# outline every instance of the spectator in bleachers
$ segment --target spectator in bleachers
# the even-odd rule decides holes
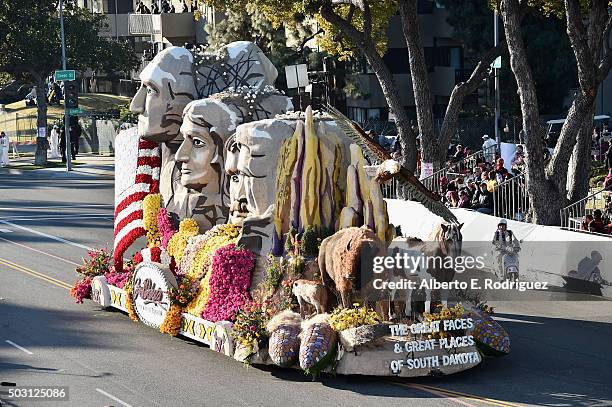
[[[605,179],[604,182],[604,189],[608,191],[612,191],[612,168],[610,168],[608,174]]]
[[[524,151],[523,146],[519,144],[520,145],[517,145],[515,153],[513,158],[511,162],[511,168],[515,175],[516,174],[521,174],[524,170],[524,164],[525,166],[524,159]]]
[[[452,162],[455,163],[459,162],[460,161],[464,158],[465,158],[465,154],[463,146],[460,144],[459,143],[456,147],[456,151],[454,153],[452,157]]]
[[[471,201],[467,187],[465,188],[460,190],[459,195],[459,201],[457,207],[464,208],[470,208],[471,206]]]
[[[474,180],[468,179],[466,188],[465,189],[469,196],[471,202],[477,190],[477,184]]]
[[[588,227],[591,232],[606,234],[607,233],[607,229],[605,224],[604,223],[602,215],[602,211],[600,209],[596,209],[593,214],[593,220],[589,223]]]
[[[480,166],[476,166],[473,170],[473,177],[474,181],[478,183],[478,182],[482,181],[482,170]]]
[[[458,194],[456,190],[448,190],[446,194],[446,202],[447,206],[452,207],[457,207],[459,203],[459,198]]]
[[[487,188],[489,192],[493,193],[498,183],[496,177],[496,172],[493,170],[488,173],[487,182]]]
[[[584,231],[589,231],[589,226],[592,221],[593,221],[593,216],[592,214],[588,214],[584,216],[582,220],[580,229]]]
[[[508,171],[505,167],[503,158],[499,158],[496,163],[494,173],[495,171],[496,177],[496,181],[497,179],[498,184],[504,181],[506,173],[508,175]]]
[[[447,190],[447,189],[449,182],[448,178],[444,176],[439,179],[439,185],[441,194],[444,196]]]
[[[487,190],[487,183],[483,181],[480,185],[479,189],[476,193],[472,201],[474,209],[481,213],[489,214],[493,214],[493,194]]]
[[[605,163],[607,168],[610,169],[612,168],[612,143],[610,143],[605,155]]]

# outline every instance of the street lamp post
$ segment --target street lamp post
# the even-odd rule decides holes
[[[72,171],[71,154],[70,131],[69,128],[69,117],[68,110],[66,107],[66,99],[65,95],[66,89],[66,83],[67,82],[63,81],[64,85],[64,104],[65,110],[64,119],[65,139],[66,149],[65,147],[66,163],[66,171]],[[60,18],[60,26],[61,48],[62,69],[66,70],[65,43],[64,29],[63,8],[63,0],[60,0],[59,4]]]
[[[496,64],[494,69],[495,81],[495,139],[499,150],[501,141],[501,136],[499,127],[500,121],[500,80],[499,69]],[[495,10],[494,15],[494,45],[496,48],[499,44],[499,22],[497,10]]]

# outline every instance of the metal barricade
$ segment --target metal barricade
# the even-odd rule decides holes
[[[529,222],[529,194],[528,196],[524,175],[520,175],[498,184],[493,193],[494,209],[494,216],[524,222]]]

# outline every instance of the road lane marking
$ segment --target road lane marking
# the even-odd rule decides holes
[[[80,264],[56,255],[25,245],[5,238],[0,237],[1,242],[2,241],[8,242],[10,243],[18,246],[38,253],[43,254],[48,256],[65,262],[72,265],[79,266],[80,266]]]
[[[415,384],[410,384],[408,386],[421,391],[424,392],[435,395],[444,399],[449,400],[461,405],[468,407],[477,407],[474,405],[466,402],[460,399],[453,395],[450,395],[447,393],[422,387]]]
[[[10,340],[5,340],[5,342],[14,347],[24,352],[29,355],[33,355],[33,353],[25,348],[21,346]]]
[[[102,208],[104,207],[113,208],[113,204],[77,204],[75,205],[60,205],[38,206],[14,207],[0,207],[0,211],[26,210],[35,209],[51,209],[72,208],[85,208],[89,207],[94,208]]]
[[[101,394],[126,407],[131,407],[133,406],[123,401],[109,393],[108,393],[101,389],[97,388],[95,390]]]
[[[462,397],[470,400],[483,402],[489,404],[501,407],[522,407],[521,405],[505,401],[479,396],[438,387],[421,384],[406,384],[398,382],[393,382],[405,387],[414,387],[414,386],[422,388],[440,392],[445,393],[451,396]]]
[[[0,222],[12,227],[20,229],[34,234],[45,237],[52,240],[58,241],[67,244],[89,251],[93,248],[74,242],[52,235],[45,233],[29,228],[12,223],[4,220],[0,220]]]
[[[33,219],[31,220],[39,219],[43,220],[50,216],[57,217],[72,217],[83,216],[108,217],[112,215],[108,213],[85,213],[81,214],[71,213],[62,214],[55,211],[51,214],[28,215],[26,214],[11,215],[5,216],[0,216],[0,218],[4,220],[27,219]]]
[[[497,321],[506,322],[516,322],[530,324],[543,324],[542,322],[532,321],[523,320],[519,319],[510,318],[494,316],[493,319]]]
[[[71,285],[60,280],[58,280],[45,274],[41,273],[35,271],[19,265],[11,262],[4,259],[0,258],[0,264],[4,265],[14,270],[27,274],[45,281],[65,289],[69,290],[73,287]]]
[[[113,220],[114,217],[106,214],[104,215],[67,215],[65,216],[61,215],[41,217],[37,218],[25,217],[10,218],[11,221],[34,221],[57,220],[61,220],[84,219],[90,219],[109,220]]]

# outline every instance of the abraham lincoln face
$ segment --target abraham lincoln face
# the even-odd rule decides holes
[[[192,70],[193,58],[189,51],[181,47],[170,47],[158,53],[155,57],[140,74],[142,85],[134,97],[130,106],[131,111],[139,115],[138,124],[138,130],[140,137],[150,141],[159,142],[167,142],[173,140],[179,133],[183,110],[188,103],[195,98],[196,92],[194,77]]]

